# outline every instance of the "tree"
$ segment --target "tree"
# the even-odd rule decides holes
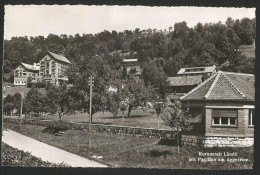
[[[100,56],[96,56],[92,57],[85,57],[81,60],[81,64],[76,68],[74,68],[74,70],[68,72],[68,76],[69,80],[68,83],[71,84],[74,92],[76,91],[81,92],[86,95],[87,98],[85,98],[84,102],[81,107],[89,111],[90,108],[89,103],[89,96],[86,94],[89,94],[90,90],[90,86],[85,83],[89,81],[89,77],[92,76],[94,77],[93,91],[92,96],[92,114],[91,118],[96,112],[101,111],[107,110],[108,105],[109,93],[107,92],[109,88],[112,84],[112,81],[120,79],[120,74],[116,70],[112,70],[104,58]],[[111,99],[113,99],[112,96]]]
[[[3,109],[6,114],[7,112],[7,115],[10,115],[11,114],[13,109],[14,109],[14,100],[12,95],[8,94],[3,100]]]
[[[107,107],[109,112],[111,112],[114,116],[115,118],[118,113],[118,111],[120,107],[121,98],[119,93],[117,92],[114,93],[110,93],[107,95],[108,99],[108,105]]]
[[[162,118],[166,125],[177,131],[176,139],[177,139],[178,148],[178,152],[179,154],[179,149],[181,137],[182,132],[185,131],[190,130],[192,129],[192,125],[190,125],[190,120],[188,120],[192,117],[189,111],[189,108],[185,109],[181,107],[181,103],[180,102],[176,100],[172,108],[167,108],[167,110],[163,113]]]
[[[47,104],[45,95],[41,94],[38,89],[34,86],[32,86],[32,87],[25,97],[24,106],[27,112],[35,112],[37,113],[46,112],[46,106]]]
[[[122,78],[125,79],[127,78],[127,69],[124,65],[123,67]]]
[[[30,88],[32,87],[32,77],[30,75],[27,79],[27,87]]]
[[[129,117],[134,106],[145,106],[148,100],[153,98],[154,92],[154,90],[152,86],[145,86],[143,81],[142,80],[138,80],[133,77],[130,75],[125,83],[123,88],[122,91],[124,97],[127,101],[128,108],[128,112],[127,117]]]
[[[165,99],[165,96],[167,88],[169,84],[168,80],[166,75],[162,69],[162,67],[160,70],[160,66],[159,64],[159,69],[155,62],[145,63],[142,73],[142,75],[145,85],[148,86],[150,85],[153,86],[157,93],[160,94],[161,98],[164,99]]]
[[[253,42],[253,38],[256,36],[253,36],[254,30],[253,31],[254,26],[252,26],[252,24],[249,18],[243,18],[242,20],[241,18],[240,27],[239,36],[241,40],[242,44],[252,44]]]
[[[158,103],[158,101],[155,106],[155,111],[157,115],[157,126],[159,129],[159,119],[160,115],[162,112],[163,108],[163,104],[162,103]]]
[[[17,109],[17,110],[20,115],[21,103],[22,97],[20,93],[17,93],[13,95],[13,100],[14,108]]]
[[[67,109],[68,99],[67,88],[66,84],[64,84],[58,87],[56,86],[52,86],[47,90],[47,94],[46,98],[47,98],[48,109],[52,111],[53,112],[57,112],[59,117],[59,121],[63,120],[62,119],[62,113],[66,111]]]
[[[136,28],[134,32],[135,34],[139,34],[140,33],[140,29],[138,28]]]
[[[121,103],[120,106],[120,111],[122,112],[123,116],[124,118],[125,116],[124,112],[127,110],[127,104],[125,103]]]

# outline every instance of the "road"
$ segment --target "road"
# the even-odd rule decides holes
[[[8,129],[3,131],[2,142],[3,142],[13,147],[26,152],[30,152],[32,155],[42,159],[44,161],[48,161],[54,163],[64,163],[72,167],[107,167],[107,166],[97,162],[85,158],[68,152],[63,150],[49,145],[31,138],[18,133]]]

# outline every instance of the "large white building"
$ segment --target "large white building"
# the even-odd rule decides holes
[[[67,69],[71,63],[67,58],[62,55],[60,55],[50,52],[48,52],[45,57],[40,60],[40,64],[39,75],[40,79],[45,82],[49,82],[53,84],[57,85],[62,81],[66,81],[67,79],[65,73]]]
[[[32,82],[35,82],[39,81],[39,64],[35,63],[32,65],[24,63],[21,62],[14,71],[14,85],[27,85],[28,76],[32,78]]]
[[[67,69],[71,63],[66,57],[51,52],[47,52],[46,56],[45,56],[41,59],[39,63],[35,63],[32,65],[24,63],[20,63],[16,69],[14,71],[14,85],[21,85],[26,86],[27,84],[28,77],[32,77],[32,82],[36,82],[40,81],[47,82],[57,85],[62,81],[64,81],[68,80],[68,79],[65,74],[65,73]]]

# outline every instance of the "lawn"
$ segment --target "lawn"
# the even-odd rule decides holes
[[[193,169],[251,169],[253,165],[253,147],[247,148],[201,148],[184,146],[180,148],[180,154],[177,153],[177,146],[158,145],[159,139],[142,138],[125,136],[111,135],[100,133],[92,133],[92,146],[90,151],[88,147],[88,132],[81,130],[68,130],[61,136],[55,136],[55,134],[48,132],[42,132],[47,130],[45,127],[32,125],[22,125],[20,128],[18,124],[4,123],[4,127],[8,128],[48,144],[85,157],[91,158],[93,155],[98,156],[104,156],[96,161],[109,165],[113,167],[132,167],[139,168],[137,167],[148,168]],[[236,152],[240,158],[248,159],[248,162],[209,162],[189,161],[189,158],[198,158],[199,152]]]
[[[5,95],[10,94],[10,95],[14,95],[14,94],[23,92],[25,97],[31,88],[27,88],[26,86],[12,86],[14,87],[9,87],[8,89],[7,86],[4,90]],[[39,92],[43,94],[47,93],[45,92],[47,91],[43,88],[39,88]]]
[[[251,45],[241,45],[240,44],[239,49],[241,53],[241,54],[247,57],[254,57],[255,59],[255,45],[253,44]]]
[[[93,117],[93,123],[97,123],[114,125],[129,126],[135,127],[154,128],[158,128],[158,122],[157,115],[153,114],[152,110],[145,111],[141,110],[133,110],[131,113],[130,117],[124,117],[123,119],[123,115],[121,112],[115,117],[112,116],[114,115],[108,112],[99,112],[94,114]],[[63,121],[76,122],[80,123],[83,122],[89,122],[89,117],[88,113],[78,113],[80,114],[65,115],[61,116]],[[159,117],[159,128],[162,129],[170,129],[169,127],[165,125],[163,120]],[[55,115],[50,115],[46,117],[44,117],[44,119],[48,120],[57,120],[59,116]]]

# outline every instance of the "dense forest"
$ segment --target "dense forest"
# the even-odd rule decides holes
[[[256,23],[255,19],[244,18],[240,20],[235,20],[229,17],[224,24],[220,22],[216,23],[208,23],[204,24],[200,23],[193,27],[188,27],[186,22],[175,23],[174,26],[163,30],[152,29],[142,30],[137,27],[134,31],[128,30],[121,32],[111,31],[113,32],[105,31],[101,32],[94,35],[90,34],[85,34],[81,35],[77,34],[73,36],[64,34],[60,35],[49,34],[46,38],[42,36],[32,37],[14,37],[9,40],[4,40],[4,62],[3,70],[4,74],[9,76],[4,76],[4,81],[13,81],[12,70],[21,62],[30,64],[37,62],[44,57],[47,51],[65,55],[75,66],[79,65],[85,58],[99,55],[109,64],[112,69],[116,70],[120,69],[120,63],[125,58],[137,58],[142,66],[146,70],[150,68],[157,68],[158,73],[166,74],[168,76],[175,76],[178,70],[183,67],[217,65],[219,69],[227,71],[253,73],[254,69],[254,57],[247,57],[241,54],[238,48],[241,45],[248,45],[253,44],[256,34]]]

